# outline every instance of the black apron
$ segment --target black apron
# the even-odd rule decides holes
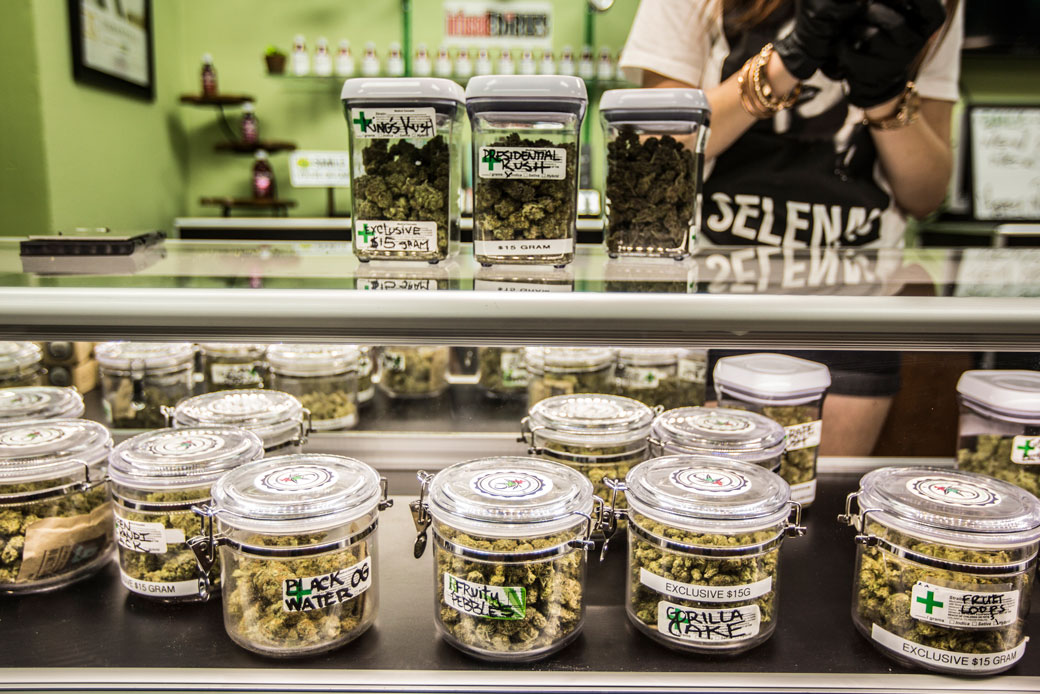
[[[875,244],[880,240],[881,214],[891,205],[890,197],[873,178],[877,152],[867,127],[857,123],[845,137],[838,137],[849,116],[849,105],[837,84],[826,90],[806,85],[797,105],[774,118],[759,121],[714,162],[714,168],[704,185],[701,234],[710,245],[750,245],[763,244],[791,247],[833,247]],[[735,32],[731,14],[724,17],[724,25],[731,50],[721,72],[723,81],[738,72],[747,59],[758,53],[767,42],[773,41],[782,25],[791,18],[791,10],[775,12],[773,17],[749,31]]]

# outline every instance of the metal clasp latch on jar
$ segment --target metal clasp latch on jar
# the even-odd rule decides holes
[[[868,546],[874,546],[878,544],[879,538],[867,532],[867,519],[869,514],[876,511],[876,509],[863,509],[858,505],[859,490],[849,494],[846,499],[844,513],[837,515],[838,522],[853,528],[857,530],[858,532],[854,539],[856,543]],[[858,513],[852,513],[852,505],[855,500],[858,508]]]
[[[617,508],[618,494],[626,491],[627,487],[624,481],[613,478],[604,478],[603,482],[611,491],[611,498],[607,508],[608,512],[601,525],[604,535],[604,540],[600,556],[600,561],[604,560],[608,549],[609,543],[617,531],[619,522],[627,520],[628,515],[626,509]]]
[[[199,572],[199,597],[207,601],[211,594],[211,587],[210,574],[216,561],[218,547],[225,543],[226,538],[222,536],[216,536],[214,532],[214,517],[218,515],[219,510],[207,504],[191,506],[191,511],[202,519],[202,535],[191,537],[185,541],[194,554]]]
[[[535,446],[535,433],[546,428],[546,427],[539,425],[532,428],[530,422],[530,417],[524,416],[521,421],[520,435],[517,440],[518,443],[524,443],[528,445],[528,454],[534,456],[541,455],[542,449]]]
[[[421,558],[428,543],[427,532],[432,520],[425,498],[428,492],[430,482],[435,475],[421,470],[417,472],[417,477],[420,483],[420,494],[418,499],[408,503],[412,515],[417,534],[413,547],[413,554],[416,559]]]

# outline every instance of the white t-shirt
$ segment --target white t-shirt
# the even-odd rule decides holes
[[[819,72],[804,83],[803,97],[795,107],[757,125],[710,165],[705,185],[705,214],[698,245],[771,245],[785,247],[900,247],[906,218],[896,206],[876,156],[872,140],[862,123],[863,111],[846,103],[843,86]],[[630,80],[640,84],[643,69],[705,89],[712,89],[766,42],[789,31],[793,21],[762,29],[771,35],[737,37],[746,44],[731,49],[718,0],[642,0],[619,63]],[[963,26],[963,4],[961,0],[945,34],[929,51],[914,81],[922,98],[957,101]],[[770,129],[778,138],[768,138]]]

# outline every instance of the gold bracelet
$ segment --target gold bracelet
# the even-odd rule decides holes
[[[795,104],[802,91],[802,87],[800,83],[785,97],[777,97],[774,93],[772,88],[762,76],[763,69],[767,66],[774,50],[773,43],[767,43],[755,58],[752,83],[757,97],[767,110],[774,114],[791,107]]]
[[[875,130],[885,131],[899,129],[913,124],[918,118],[920,106],[920,98],[914,82],[910,81],[906,86],[896,106],[896,110],[892,115],[878,119],[872,119],[864,115],[863,124]]]
[[[752,86],[753,80],[752,71],[754,58],[747,61],[742,67],[738,74],[737,78],[740,102],[746,113],[756,120],[761,120],[770,117],[772,114],[758,98]]]

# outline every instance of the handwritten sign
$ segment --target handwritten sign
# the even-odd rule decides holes
[[[355,248],[363,250],[428,252],[437,250],[437,223],[430,221],[399,221],[359,220],[355,224]]]
[[[525,587],[490,586],[473,582],[445,573],[443,577],[443,598],[445,604],[465,614],[486,619],[507,620],[517,620],[524,619],[526,614],[526,591]]]
[[[914,619],[947,627],[971,629],[986,629],[1005,626],[1015,623],[1019,616],[1019,590],[986,592],[950,589],[946,587],[919,581],[912,588],[910,614]]]
[[[1017,219],[1040,219],[1040,107],[977,107],[971,110],[970,119],[974,209],[976,218],[982,220]]]
[[[820,445],[822,434],[822,420],[817,420],[813,421],[792,425],[785,427],[787,438],[786,451],[792,451],[816,447]]]
[[[290,179],[293,187],[350,187],[350,163],[348,151],[331,151],[295,150],[289,158],[290,166]]]
[[[737,607],[713,608],[709,609],[686,607],[661,600],[658,604],[658,630],[662,633],[680,640],[704,643],[737,642],[751,638],[759,633],[761,624],[761,613],[758,604]]]
[[[283,612],[305,612],[328,607],[346,602],[357,597],[369,589],[372,583],[371,566],[371,557],[366,557],[360,562],[349,567],[318,576],[286,579],[282,580]]]
[[[183,543],[185,539],[183,531],[175,529],[167,529],[163,524],[133,521],[115,515],[116,538],[118,545],[130,551],[154,554],[165,554],[168,550],[168,543],[175,544]]]
[[[540,179],[563,180],[566,175],[566,149],[549,147],[480,147],[478,165],[479,177],[487,179]]]
[[[369,108],[359,107],[351,109],[350,116],[354,137],[362,139],[430,138],[436,136],[436,114],[434,108]]]

